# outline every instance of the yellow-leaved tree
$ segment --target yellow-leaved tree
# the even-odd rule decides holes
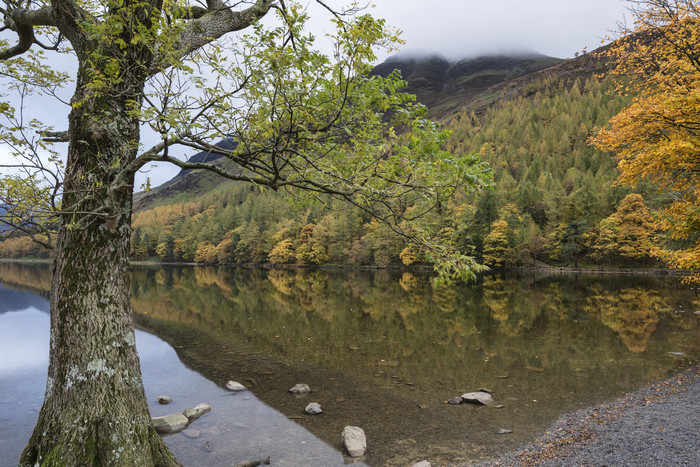
[[[696,0],[635,0],[631,9],[634,20],[633,26],[624,30],[624,37],[609,47],[608,52],[614,63],[612,74],[616,79],[618,92],[633,96],[632,103],[611,119],[607,128],[602,129],[592,141],[598,148],[613,152],[619,160],[619,183],[632,186],[642,181],[652,182],[669,201],[657,211],[658,227],[666,232],[668,241],[653,250],[653,254],[666,261],[672,267],[694,271],[691,280],[700,281],[700,18],[700,2]]]

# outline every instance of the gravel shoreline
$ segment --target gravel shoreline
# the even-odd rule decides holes
[[[477,465],[483,466],[528,466],[532,465],[553,466],[700,466],[700,365],[697,365],[669,379],[646,387],[605,404],[564,415],[542,436],[529,445],[515,451]]]

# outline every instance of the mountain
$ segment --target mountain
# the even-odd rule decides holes
[[[565,69],[578,68],[582,75],[592,75],[591,63],[585,61],[583,57],[566,61],[532,52],[527,53],[490,55],[450,61],[438,54],[428,55],[421,57],[399,54],[391,57],[374,68],[371,73],[385,77],[395,69],[399,70],[408,84],[406,91],[416,95],[418,101],[427,106],[431,117],[440,120],[447,120],[462,109],[475,110],[481,112],[496,101],[508,97],[515,89],[519,89],[529,81],[542,78],[536,74],[555,66],[565,65]],[[215,174],[204,171],[181,171],[172,179],[146,193],[142,192],[135,195],[136,210],[143,210],[155,206],[191,199],[208,192],[226,183],[233,183]],[[221,156],[215,152],[200,152],[189,158],[193,162],[211,161]],[[232,148],[231,140],[222,140],[215,145],[228,149]]]
[[[6,215],[7,211],[4,205],[0,205],[0,218],[2,218]],[[0,223],[0,233],[9,230],[9,226],[1,222]]]
[[[398,55],[377,66],[371,73],[383,76],[399,68],[407,81],[406,89],[428,107],[429,118],[440,121],[451,134],[443,147],[453,155],[476,154],[493,169],[495,190],[455,196],[443,216],[444,227],[455,233],[451,239],[458,250],[490,265],[516,266],[548,263],[562,266],[583,264],[625,267],[651,264],[652,258],[630,260],[615,252],[617,239],[601,233],[613,222],[631,223],[622,206],[647,200],[651,206],[661,203],[650,188],[633,194],[627,189],[613,184],[617,174],[614,158],[590,145],[588,140],[630,101],[613,92],[613,81],[603,78],[609,65],[605,48],[565,61],[532,53],[484,56],[455,61],[436,55],[422,57]],[[133,217],[132,253],[135,259],[159,258],[163,260],[214,263],[333,264],[383,266],[399,263],[404,243],[380,224],[368,223],[359,210],[331,202],[327,205],[289,204],[280,193],[261,190],[242,182],[229,181],[206,171],[182,171],[169,182],[137,197],[137,209]],[[220,156],[216,150],[191,156],[191,161],[211,161]],[[10,256],[19,254],[24,246],[17,241],[15,246],[3,241]],[[232,140],[218,142],[220,148],[232,148]]]
[[[147,192],[140,192],[135,194],[134,199],[135,210],[141,210],[154,206],[167,203],[181,201],[187,198],[192,198],[210,191],[228,180],[211,172],[205,171],[181,170],[175,177],[161,185]],[[193,163],[216,161],[222,157],[221,153],[209,151],[202,151],[190,157],[187,161]],[[224,150],[231,150],[235,148],[235,144],[232,139],[225,139],[216,143],[215,146]]]
[[[618,252],[618,238],[607,232],[612,221],[627,225],[633,223],[623,207],[648,200],[651,206],[659,203],[650,191],[635,193],[613,184],[617,174],[614,158],[590,145],[588,140],[630,101],[613,92],[613,81],[602,78],[608,65],[604,48],[565,62],[533,53],[476,57],[452,62],[440,56],[395,56],[372,71],[383,76],[398,68],[406,76],[406,89],[427,106],[430,117],[441,122],[450,135],[443,148],[454,155],[476,154],[493,169],[495,190],[457,194],[445,208],[440,221],[455,248],[490,265],[511,267],[538,264],[626,267],[652,264],[653,258],[627,259]],[[361,211],[331,200],[324,204],[288,203],[285,195],[241,182],[229,181],[205,171],[183,171],[167,183],[137,197],[138,207],[132,218],[132,258],[227,264],[312,264],[385,266],[402,264],[403,241],[384,225],[370,222]],[[220,155],[216,149],[193,156],[192,161],[213,161]],[[10,256],[22,253],[18,239],[17,245],[1,242]],[[220,141],[220,148],[233,148],[232,140]],[[220,157],[216,163],[227,163]]]
[[[401,71],[402,76],[408,83],[406,91],[416,95],[417,100],[428,107],[432,116],[442,117],[481,97],[488,89],[511,80],[545,69],[562,62],[562,60],[532,52],[523,54],[505,54],[474,57],[452,62],[439,55],[425,56],[421,58],[399,54],[391,57],[381,64],[375,67],[371,74],[386,76],[396,69]]]

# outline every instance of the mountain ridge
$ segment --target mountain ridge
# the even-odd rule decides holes
[[[525,54],[492,54],[452,61],[437,53],[431,54],[422,59],[411,56],[394,55],[375,67],[370,74],[386,76],[395,69],[399,70],[408,84],[406,91],[416,95],[417,100],[428,107],[430,116],[442,118],[474,99],[488,89],[516,78],[548,68],[562,62],[563,60],[532,52]]]
[[[505,98],[523,84],[512,84],[520,82],[527,83],[529,77],[561,65],[584,62],[583,57],[567,60],[546,56],[532,50],[514,54],[505,53],[479,56],[457,60],[449,60],[438,52],[426,54],[422,57],[400,53],[389,57],[382,63],[374,67],[370,74],[384,76],[398,69],[408,84],[405,91],[416,95],[416,100],[427,106],[429,117],[444,122],[463,109],[472,110],[480,113],[493,103]],[[157,205],[180,201],[185,197],[195,197],[206,193],[226,183],[233,183],[216,174],[202,170],[196,171],[182,170],[173,178],[148,192],[135,193],[135,204],[137,212]],[[206,150],[191,156],[188,160],[194,162],[213,161],[221,156]],[[230,149],[230,142],[222,140],[215,145]],[[586,70],[586,64],[577,67]]]

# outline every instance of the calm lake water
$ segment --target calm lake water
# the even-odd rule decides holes
[[[559,415],[612,398],[667,377],[700,359],[700,295],[694,286],[682,284],[677,278],[660,276],[566,275],[533,274],[483,278],[478,284],[436,288],[429,277],[411,273],[265,270],[175,267],[135,267],[132,272],[132,299],[138,328],[137,341],[152,416],[176,412],[203,402],[212,406],[212,412],[190,425],[190,433],[168,436],[165,441],[186,466],[226,466],[270,456],[274,466],[340,466],[349,460],[343,456],[340,434],[345,425],[362,426],[368,438],[367,466],[408,466],[425,458],[434,465],[458,465],[518,448],[546,429]],[[0,459],[15,464],[36,420],[43,396],[48,352],[48,307],[49,267],[0,263]],[[500,408],[445,404],[446,399],[488,387]],[[295,383],[309,383],[313,392],[301,398],[287,393]],[[251,391],[233,394],[224,388],[229,379],[244,383]],[[325,412],[317,416],[303,415],[305,405],[319,401]],[[169,394],[175,401],[166,407],[155,403],[156,395]],[[496,435],[500,428],[512,430],[513,434]]]

